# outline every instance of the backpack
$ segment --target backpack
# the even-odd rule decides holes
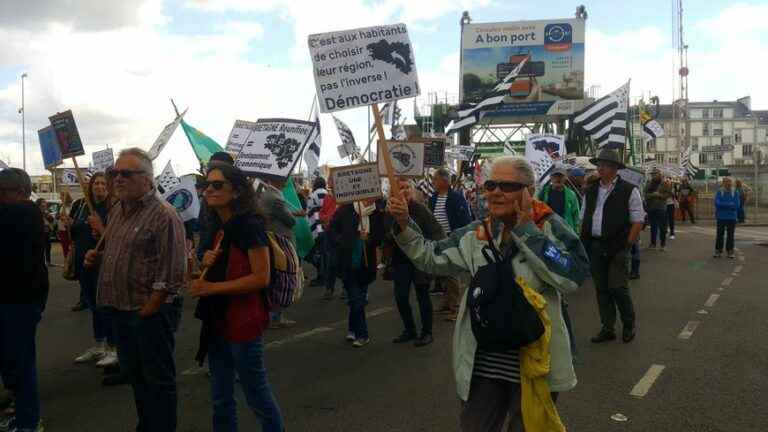
[[[517,284],[511,260],[515,253],[508,254],[508,258],[504,259],[494,244],[491,232],[485,221],[483,226],[488,236],[489,245],[484,247],[482,252],[488,264],[479,268],[474,276],[467,292],[466,304],[470,315],[471,327],[479,348],[489,352],[503,352],[525,346],[538,340],[544,333],[545,329],[536,311],[526,299],[521,287]]]
[[[300,299],[303,293],[302,281],[303,277],[300,261],[297,255],[295,247],[288,237],[272,232],[267,232],[269,243],[271,268],[270,271],[271,275],[270,282],[267,292],[267,298],[271,309],[278,307],[287,308]]]

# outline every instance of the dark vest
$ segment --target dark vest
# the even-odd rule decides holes
[[[611,256],[626,247],[631,225],[629,221],[629,199],[635,186],[619,178],[605,202],[603,212],[601,238],[607,246],[607,251]],[[592,239],[592,224],[597,202],[599,185],[599,181],[588,188],[586,195],[586,202],[585,215],[582,223],[581,238],[585,246],[589,251],[589,244]]]

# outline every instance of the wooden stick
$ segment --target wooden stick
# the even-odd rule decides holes
[[[223,234],[217,241],[214,248],[214,252],[218,252],[220,250],[221,244],[223,240]],[[200,276],[199,280],[205,280],[205,278],[207,274],[210,267],[206,267],[202,272]]]
[[[73,156],[72,158],[80,186],[83,193],[84,199],[86,203],[91,215],[95,214],[93,203],[92,203],[86,186],[84,177],[81,172],[76,160],[76,157]]]
[[[375,124],[379,141],[379,153],[382,153],[377,157],[383,157],[384,159],[387,174],[390,184],[390,195],[402,200],[402,196],[394,171],[391,159],[387,147],[384,130],[378,104],[373,104],[371,105],[374,117]]]

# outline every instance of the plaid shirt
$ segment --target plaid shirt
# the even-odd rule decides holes
[[[127,205],[122,202],[114,206],[109,215],[109,222],[105,235],[106,246],[103,255],[99,277],[97,303],[101,305],[114,307],[119,310],[129,311],[141,309],[154,291],[165,291],[169,293],[167,302],[173,301],[183,286],[187,278],[185,233],[183,224],[175,209],[163,202],[151,191],[135,204]]]

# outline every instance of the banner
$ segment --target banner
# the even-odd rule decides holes
[[[451,146],[446,148],[446,157],[453,160],[464,161],[470,161],[475,151],[474,147],[470,146],[460,146]]]
[[[419,142],[387,141],[387,148],[392,164],[394,175],[406,177],[422,177],[424,173],[424,142]],[[382,175],[387,175],[386,168],[383,157],[378,157],[379,173]],[[382,155],[381,145],[379,145],[379,150],[376,155]]]
[[[61,158],[69,158],[86,154],[71,110],[62,113],[58,113],[48,118],[55,132],[57,140],[61,150]]]
[[[283,178],[287,178],[293,170],[310,138],[312,138],[316,123],[301,120],[285,119],[275,118],[277,119],[262,119],[258,120],[248,139],[243,146],[235,161],[235,166],[252,175],[263,175]]]
[[[60,146],[59,146],[55,132],[52,126],[49,126],[42,129],[38,130],[38,134],[41,151],[45,168],[49,170],[57,166],[62,164],[62,158]]]
[[[228,153],[235,155],[239,154],[250,135],[256,126],[256,122],[245,121],[241,120],[236,120],[233,127],[226,144],[225,149]]]
[[[172,122],[165,126],[158,137],[153,144],[148,153],[152,160],[156,159],[165,147],[177,128],[186,113],[186,110],[178,116]]]
[[[418,96],[420,92],[412,47],[405,24],[380,26],[310,35],[307,39],[312,60],[316,87],[321,112],[326,113]]]
[[[99,172],[105,172],[106,170],[114,165],[114,158],[113,149],[109,148],[104,150],[93,152],[92,155],[93,167],[95,171]]]
[[[194,174],[182,176],[179,183],[167,192],[164,199],[175,208],[184,222],[198,218],[200,211],[200,204],[195,186],[196,182],[196,178]]]
[[[378,172],[376,163],[361,164],[341,167],[334,167],[330,169],[330,178],[334,187],[333,191],[337,204],[343,204],[352,202],[378,198],[382,197],[381,180]]]
[[[503,106],[485,115],[512,116],[545,115],[571,115],[582,105],[573,102],[584,99],[584,47],[585,21],[581,19],[559,19],[551,20],[465,24],[462,31],[461,103],[480,103],[518,64],[527,61],[510,87]]]

